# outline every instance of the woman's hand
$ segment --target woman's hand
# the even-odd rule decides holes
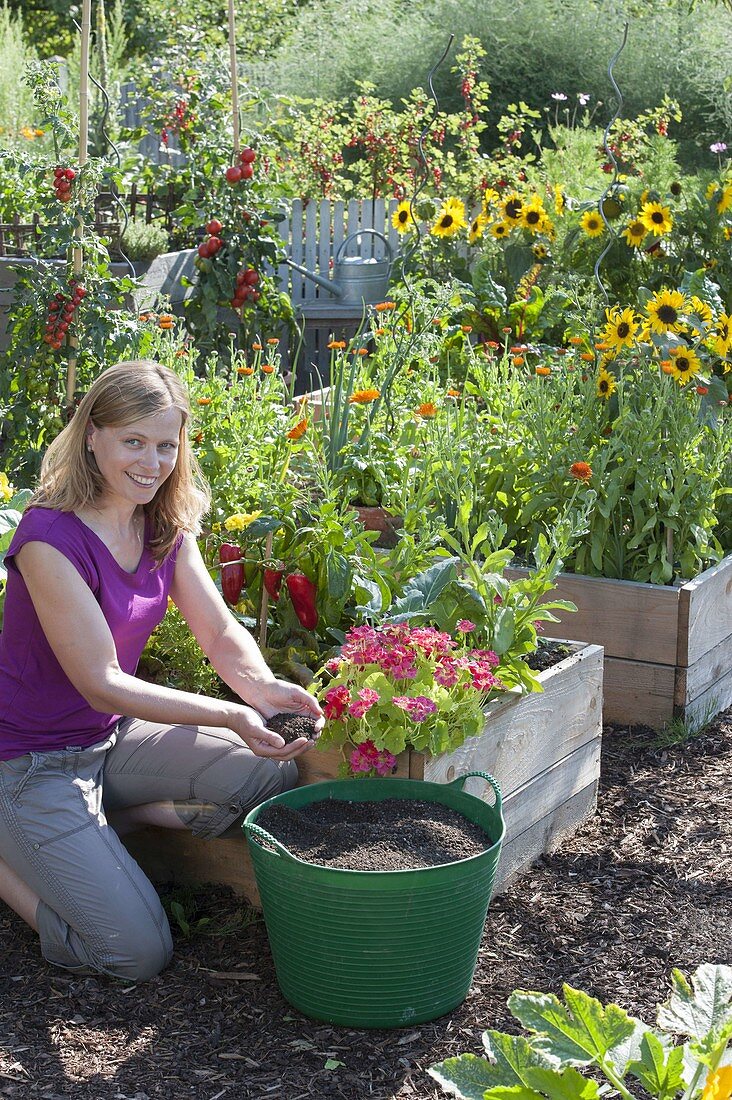
[[[286,747],[296,751],[291,755],[297,755],[312,747],[325,723],[325,717],[318,701],[312,694],[300,686],[286,681],[276,679],[269,681],[259,682],[252,691],[252,702],[266,719],[278,713],[289,713],[307,715],[315,720],[314,733],[310,739],[299,738]]]
[[[287,745],[280,735],[267,729],[266,720],[259,712],[250,706],[243,705],[232,708],[233,713],[230,717],[229,726],[247,745],[256,756],[284,760],[290,760],[313,746],[313,741],[302,737]],[[278,708],[270,713],[279,713]]]

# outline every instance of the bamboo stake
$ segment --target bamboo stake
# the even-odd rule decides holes
[[[265,648],[267,637],[267,627],[268,593],[263,583],[262,590],[262,598],[260,607],[259,630],[259,642],[260,648]],[[265,552],[266,559],[271,560],[273,544],[273,533],[269,532],[266,539]]]
[[[234,156],[238,156],[240,149],[239,105],[238,90],[238,70],[236,48],[236,37],[234,0],[228,0],[228,25],[232,103],[233,139]]]
[[[89,60],[91,17],[91,0],[82,0],[80,63],[79,132],[79,141],[78,162],[80,168],[86,165],[88,157],[89,82]],[[70,352],[68,363],[66,382],[66,395],[67,419],[73,414],[73,403],[76,384],[76,372],[78,340],[74,334],[69,340]],[[82,272],[83,262],[82,236],[83,232],[83,221],[80,214],[75,232],[77,242],[73,248],[72,269],[73,276],[78,278]]]

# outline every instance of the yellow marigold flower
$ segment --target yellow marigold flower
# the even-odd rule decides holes
[[[498,205],[504,220],[515,225],[519,224],[522,215],[523,205],[523,201],[520,195],[516,191],[509,193]]]
[[[0,499],[7,502],[7,501],[11,500],[14,495],[15,491],[5,472],[0,472]]]
[[[279,345],[279,342],[280,344],[279,338],[273,337],[272,338],[268,338],[266,342],[268,346],[272,346]]]
[[[254,368],[244,365],[237,367],[237,374],[244,376],[251,376],[254,372]]]
[[[616,388],[616,382],[614,376],[604,369],[601,369],[598,375],[596,388],[597,396],[602,399],[608,400]]]
[[[252,513],[241,513],[233,514],[225,520],[223,525],[226,530],[231,531],[238,531],[243,530],[247,527],[257,518],[262,514],[261,509]]]
[[[672,372],[677,381],[682,385],[695,376],[701,368],[701,362],[694,350],[684,345],[668,349],[671,358]]]
[[[657,236],[661,236],[670,232],[673,226],[673,220],[671,214],[670,209],[657,202],[646,202],[642,207],[639,213],[638,217],[648,231]]]
[[[569,472],[572,477],[583,482],[589,482],[592,476],[592,469],[590,465],[583,461],[578,461],[570,465]]]
[[[677,291],[662,290],[657,292],[646,304],[645,309],[648,318],[650,330],[661,335],[668,331],[678,332],[683,326],[682,312],[688,310],[689,302],[681,292]]]
[[[535,372],[537,375],[545,377],[551,375],[552,372],[550,366],[541,365],[536,367]]]
[[[445,238],[453,236],[467,226],[464,203],[460,199],[448,198],[443,205],[438,214],[435,223],[429,230],[432,235]]]
[[[342,350],[346,348],[346,341],[332,339],[327,345],[328,349],[335,350]]]
[[[406,232],[415,222],[412,212],[412,205],[410,200],[404,200],[397,207],[392,216],[392,225],[400,234]]]
[[[293,441],[300,439],[306,432],[308,425],[308,419],[302,419],[286,433],[287,438]]]
[[[424,402],[415,411],[418,416],[422,418],[429,419],[434,418],[437,413],[437,406],[431,402]]]
[[[488,217],[482,212],[475,217],[471,223],[468,236],[469,243],[473,244],[482,237],[488,224]]]
[[[370,389],[357,390],[352,393],[349,398],[349,403],[362,405],[370,403],[380,397],[380,391],[375,388],[368,388]]]
[[[587,236],[591,238],[600,236],[604,231],[604,225],[600,212],[588,210],[580,218],[580,226]]]
[[[732,1096],[732,1065],[719,1066],[714,1072],[708,1074],[704,1088],[701,1095],[701,1100],[729,1100]]]
[[[199,406],[207,406],[211,404],[211,397],[200,397],[197,402]]]
[[[499,221],[490,226],[489,232],[495,239],[503,239],[509,236],[511,231],[511,225],[506,221]]]
[[[392,301],[384,301],[374,305],[374,310],[379,313],[383,312],[392,311],[396,308],[396,303]]]
[[[270,374],[274,373],[275,369],[274,365],[268,363],[264,363],[261,367],[262,373],[266,374]]]
[[[602,338],[603,342],[611,348],[619,349],[623,347],[632,348],[639,325],[632,308],[627,308],[621,311],[617,306],[606,310],[606,316],[607,322],[603,331]]]
[[[622,232],[622,235],[630,247],[639,248],[645,238],[647,230],[645,225],[638,217],[630,222]]]

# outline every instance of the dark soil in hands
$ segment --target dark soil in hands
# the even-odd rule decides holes
[[[352,802],[339,799],[328,799],[297,809],[282,805],[269,807],[258,816],[257,823],[282,843],[295,856],[315,865],[362,871],[389,871],[427,868],[466,859],[484,852],[493,843],[484,830],[456,811],[439,803],[408,799],[388,799],[376,802]]]
[[[290,744],[302,736],[313,741],[319,736],[315,732],[316,720],[308,715],[281,712],[265,720],[267,729],[279,734],[284,740],[286,745]]]

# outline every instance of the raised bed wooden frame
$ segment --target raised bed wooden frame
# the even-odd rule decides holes
[[[508,695],[487,707],[484,734],[469,740],[455,752],[431,759],[419,752],[404,752],[398,759],[396,775],[445,783],[472,770],[488,770],[497,777],[503,789],[506,835],[497,874],[496,891],[501,890],[543,853],[549,852],[595,812],[599,777],[602,721],[603,648],[575,643],[568,656],[539,676],[544,692],[526,696]],[[131,852],[154,881],[191,884],[224,883],[258,905],[258,894],[244,836],[204,843],[182,832],[150,828],[124,839]],[[301,783],[310,783],[337,777],[340,753],[313,749],[300,760]],[[469,780],[466,789],[483,794],[486,786],[482,780]]]
[[[576,603],[578,612],[560,614],[561,625],[552,625],[553,635],[586,638],[605,648],[604,719],[619,723],[645,723],[657,729],[675,718],[684,720],[693,729],[732,704],[732,554],[721,562],[680,587],[562,574],[557,581],[556,596]],[[526,571],[507,569],[508,576]]]

